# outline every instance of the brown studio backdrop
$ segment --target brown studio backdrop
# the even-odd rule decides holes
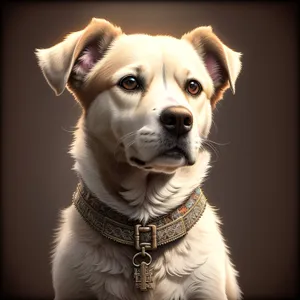
[[[288,2],[259,4],[239,3],[178,2],[172,3],[81,2],[52,4],[47,2],[35,4],[18,4],[3,11],[2,75],[2,204],[2,260],[4,288],[7,294],[30,299],[53,298],[49,255],[53,232],[57,224],[59,210],[69,205],[77,180],[75,174],[71,170],[73,162],[67,153],[72,139],[72,132],[80,112],[78,106],[67,91],[57,99],[45,81],[37,65],[34,53],[35,47],[47,48],[61,41],[67,33],[82,29],[94,17],[105,18],[118,25],[127,33],[169,34],[179,37],[184,33],[200,25],[211,25],[224,42],[234,49],[243,53],[243,70],[237,82],[235,97],[228,91],[215,112],[215,122],[210,137],[214,141],[225,145],[218,146],[218,155],[213,154],[213,167],[204,185],[204,190],[210,202],[219,208],[219,213],[224,221],[223,232],[231,248],[233,260],[240,272],[240,282],[246,298],[289,297],[295,296],[297,285],[297,195],[296,191],[297,141],[297,77],[296,28],[295,7]]]

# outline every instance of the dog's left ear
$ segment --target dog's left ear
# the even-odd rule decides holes
[[[36,54],[39,65],[48,83],[58,96],[64,91],[64,90],[72,75],[72,84],[68,85],[68,87],[72,86],[71,90],[77,89],[84,80],[85,76],[89,73],[92,68],[104,55],[109,46],[116,37],[122,34],[122,32],[120,28],[103,19],[93,18],[89,24],[83,30],[71,33],[61,42],[47,49],[37,49]]]
[[[233,94],[235,93],[235,83],[240,72],[241,68],[241,60],[240,62],[241,53],[236,52],[226,46],[222,42],[213,32],[212,28],[209,26],[203,26],[197,28],[190,32],[183,35],[182,39],[191,43],[198,54],[203,60],[210,76],[212,78],[215,90],[214,94],[211,99],[212,108],[214,108],[217,102],[222,99],[225,91],[230,87]]]

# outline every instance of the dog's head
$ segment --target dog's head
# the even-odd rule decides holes
[[[122,33],[121,29],[102,19],[92,19],[89,25],[81,31],[70,34],[64,41],[48,49],[36,50],[39,64],[48,83],[59,96],[66,86],[82,106],[86,130],[112,153],[122,147],[123,159],[130,164],[139,168],[168,173],[173,172],[180,167],[194,164],[202,145],[202,140],[207,137],[212,123],[212,111],[216,104],[223,96],[224,91],[230,87],[234,93],[236,80],[241,68],[240,54],[226,47],[213,32],[211,27],[199,27],[177,39],[169,36],[152,36],[141,34],[127,35]]]

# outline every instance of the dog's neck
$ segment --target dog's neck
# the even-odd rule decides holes
[[[200,153],[195,165],[191,167],[186,167],[179,169],[173,174],[156,173],[143,170],[132,166],[125,162],[121,162],[116,159],[116,155],[107,150],[100,141],[96,141],[88,137],[84,130],[81,126],[75,134],[75,140],[71,151],[70,151],[75,160],[75,164],[74,168],[93,194],[107,205],[131,219],[146,222],[151,218],[156,218],[169,212],[184,202],[186,199],[203,180],[206,175],[209,165],[210,156],[208,152],[204,151]]]

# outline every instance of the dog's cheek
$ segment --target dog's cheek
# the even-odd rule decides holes
[[[203,114],[203,117],[201,118],[199,126],[200,130],[200,136],[203,138],[207,138],[208,134],[209,135],[212,123],[212,116],[211,109],[209,108],[207,108],[207,112]]]
[[[110,104],[109,94],[108,92],[104,92],[96,98],[91,104],[87,112],[85,117],[86,123],[86,129],[94,135],[101,138],[101,135],[105,135],[110,130],[113,111]]]
[[[206,138],[209,134],[212,123],[212,110],[210,102],[204,95],[200,101],[199,101],[197,106],[196,108],[197,114],[196,112],[197,118],[197,122],[196,122],[198,129],[198,134],[200,138]]]
[[[112,112],[112,128],[114,132],[117,136],[121,137],[127,134],[137,132],[141,127],[145,126],[145,122],[147,122],[148,117],[147,117],[149,109],[144,109],[142,105],[138,105],[141,103],[141,95],[138,93],[131,94],[127,94],[119,90],[115,89],[114,91],[111,91],[112,99],[112,104],[111,108]]]

